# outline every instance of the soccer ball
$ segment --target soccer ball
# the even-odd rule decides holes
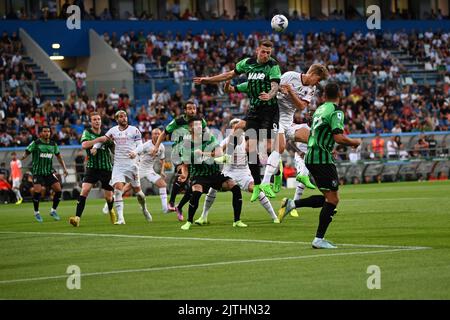
[[[271,21],[271,26],[274,31],[279,32],[283,32],[288,26],[288,20],[284,15],[278,14],[273,17]]]

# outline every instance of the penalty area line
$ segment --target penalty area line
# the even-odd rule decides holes
[[[266,258],[242,260],[226,261],[209,263],[195,264],[179,265],[175,266],[155,267],[136,269],[115,270],[102,272],[81,273],[80,277],[87,277],[135,273],[148,272],[163,271],[177,269],[192,269],[206,267],[213,267],[231,265],[254,263],[279,261],[296,260],[302,260],[326,257],[346,256],[363,255],[398,252],[401,251],[405,251],[422,250],[413,248],[403,249],[390,249],[373,251],[353,252],[346,252],[323,254],[300,256]],[[50,280],[61,279],[66,279],[71,275],[56,275],[58,276],[53,276],[29,278],[4,280],[0,280],[0,285],[5,284],[19,283]]]
[[[98,233],[81,233],[43,232],[26,232],[4,231],[0,231],[0,234],[13,234],[36,235],[41,235],[46,236],[50,235],[59,236],[92,237],[107,237],[126,238],[145,239],[185,241],[185,240],[196,241],[206,241],[227,242],[250,243],[282,244],[290,244],[311,245],[311,242],[274,240],[254,239],[239,239],[217,238],[184,237],[153,236],[143,235],[110,234],[106,233],[96,234]],[[391,245],[365,244],[341,244],[337,243],[335,244],[342,247],[365,248],[380,248],[403,249],[413,249],[417,250],[432,249],[430,247]]]

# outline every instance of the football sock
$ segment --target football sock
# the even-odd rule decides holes
[[[165,187],[161,188],[159,188],[159,193],[161,201],[163,211],[166,212],[168,211],[167,200],[167,191]]]
[[[267,184],[271,182],[271,177],[277,172],[279,164],[280,157],[281,157],[279,152],[275,151],[273,151],[270,155],[267,160],[267,164],[265,168],[265,172],[264,177],[262,181],[263,184]]]
[[[317,230],[316,235],[317,238],[321,238],[323,239],[328,227],[332,220],[336,206],[330,203],[326,202],[325,202],[320,213],[319,221],[319,225]]]
[[[39,203],[41,195],[40,193],[35,192],[33,196],[33,202],[34,210],[35,212],[39,212]]]
[[[110,212],[113,208],[114,203],[114,199],[113,197],[109,203],[107,199],[106,202],[108,207],[108,209]]]
[[[115,190],[114,191],[114,203],[116,208],[117,214],[117,221],[121,221],[124,220],[123,212],[124,206],[122,195],[122,191],[117,189]]]
[[[272,219],[277,219],[277,215],[275,213],[270,201],[269,200],[263,192],[260,192],[259,196],[259,200],[261,204],[266,210],[268,212]]]
[[[86,197],[81,195],[80,195],[78,199],[77,205],[76,208],[76,216],[80,217],[80,219],[84,210],[86,201]]]
[[[294,198],[294,200],[300,200],[301,196],[302,196],[305,189],[305,186],[301,183],[299,183],[296,188],[296,192]]]
[[[58,206],[61,199],[62,192],[60,191],[56,192],[55,192],[53,199],[53,203],[52,208],[54,210],[56,210]]]
[[[325,197],[322,195],[316,195],[303,199],[295,200],[296,209],[297,208],[305,207],[318,208],[323,207],[325,202]]]
[[[21,199],[22,199],[22,197],[20,191],[17,189],[13,189],[13,191],[16,197],[17,201]]]
[[[180,211],[182,211],[183,206],[187,203],[188,203],[191,197],[192,193],[192,192],[191,188],[187,188],[183,197],[177,206]]]
[[[137,199],[142,209],[142,210],[146,210],[147,209],[146,206],[146,200],[145,195],[142,191],[142,190],[138,192],[137,193]]]
[[[235,222],[240,220],[240,218],[242,207],[242,196],[240,187],[237,185],[235,185],[231,190],[231,191],[233,195],[233,200],[232,200],[234,212],[234,220]]]
[[[203,219],[207,219],[208,213],[216,197],[217,191],[216,189],[210,188],[208,193],[206,196],[203,208],[203,211],[201,216]]]
[[[198,207],[200,198],[202,194],[202,192],[196,191],[194,191],[190,199],[188,214],[188,218],[187,221],[193,223],[193,219],[195,215],[195,213]]]
[[[172,188],[169,201],[170,204],[174,204],[177,196],[181,189],[181,184],[178,182],[176,177],[175,176],[175,180],[172,186]]]

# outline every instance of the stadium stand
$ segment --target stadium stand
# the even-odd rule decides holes
[[[62,146],[73,146],[63,150],[63,156],[71,167],[78,152],[80,134],[87,124],[89,112],[95,110],[102,112],[105,129],[114,124],[113,115],[120,108],[130,113],[130,121],[144,133],[165,125],[182,112],[182,102],[189,98],[197,101],[200,113],[211,127],[224,133],[230,119],[243,116],[248,108],[248,101],[243,94],[226,95],[220,86],[195,86],[190,79],[194,76],[220,73],[234,68],[235,61],[242,56],[253,54],[261,37],[270,37],[276,45],[274,53],[283,70],[304,71],[311,63],[324,63],[329,67],[331,80],[339,81],[343,94],[342,105],[346,119],[345,131],[363,139],[361,150],[338,149],[338,166],[342,183],[354,183],[419,179],[436,179],[448,176],[448,143],[450,71],[449,32],[440,30],[426,31],[400,30],[381,33],[356,31],[350,32],[293,32],[282,34],[242,33],[209,31],[180,33],[144,31],[130,24],[127,32],[103,32],[101,38],[133,68],[134,84],[132,93],[121,87],[105,90],[96,82],[85,81],[82,68],[66,68],[66,72],[78,84],[76,89],[65,96],[45,71],[23,53],[23,47],[17,33],[3,33],[0,49],[1,62],[0,69],[0,147],[26,147],[41,124],[49,124],[53,130],[53,138]],[[380,133],[385,143],[384,156],[375,162],[370,146],[375,133]],[[386,146],[391,135],[398,136],[396,161],[388,161]],[[298,111],[294,120],[300,123],[309,121],[310,114]],[[66,182],[69,188],[76,184],[76,175],[72,172]],[[2,149],[0,158],[8,162],[10,149]],[[18,79],[25,78],[17,90],[12,74]],[[421,160],[420,165],[410,161]],[[170,155],[170,144],[166,152]]]

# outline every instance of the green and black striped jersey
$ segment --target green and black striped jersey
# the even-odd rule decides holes
[[[196,155],[195,150],[200,150],[206,152],[212,152],[218,147],[220,147],[214,135],[210,135],[209,139],[206,141],[202,141],[201,146],[200,143],[196,144],[193,140],[189,141],[187,139],[184,143],[184,149],[182,158],[184,164],[189,164],[189,173],[191,177],[204,176],[208,176],[217,174],[221,172],[219,165],[215,163],[212,157]],[[190,144],[190,148],[186,151],[186,144]]]
[[[336,134],[343,133],[344,125],[344,114],[342,111],[338,110],[336,105],[330,102],[327,102],[318,107],[314,114],[310,134],[308,141],[308,148],[304,163],[311,164],[334,164],[334,159],[332,153],[335,143],[333,135]]]
[[[234,70],[236,74],[247,74],[247,84],[245,92],[246,92],[250,100],[250,112],[260,111],[261,108],[268,107],[276,107],[277,103],[276,94],[274,98],[268,101],[259,100],[259,95],[263,92],[268,93],[271,89],[271,82],[280,82],[281,76],[280,68],[276,60],[271,57],[268,62],[260,65],[255,58],[245,58],[237,63],[235,70]],[[237,90],[242,89],[238,87]]]
[[[57,146],[56,142],[51,140],[47,143],[40,139],[38,139],[30,143],[26,149],[26,153],[32,153],[32,174],[35,175],[43,175],[43,176],[52,174],[55,170],[53,168],[53,159],[54,155],[59,155],[60,153],[59,147]]]
[[[171,140],[173,141],[172,150],[172,158],[174,163],[178,163],[180,158],[183,152],[182,142],[184,138],[190,139],[191,135],[189,131],[189,122],[188,124],[189,118],[185,114],[174,119],[166,126],[165,131],[166,134],[171,134]],[[202,119],[202,126],[204,130],[207,124],[205,119]]]
[[[86,149],[87,156],[88,160],[86,166],[88,168],[92,169],[101,170],[112,171],[112,165],[110,149],[112,148],[112,142],[110,141],[105,142],[97,151],[96,155],[91,155],[90,149]],[[90,141],[102,136],[106,133],[101,131],[99,134],[94,133],[91,128],[89,128],[84,130],[80,142],[82,143],[85,141]]]

